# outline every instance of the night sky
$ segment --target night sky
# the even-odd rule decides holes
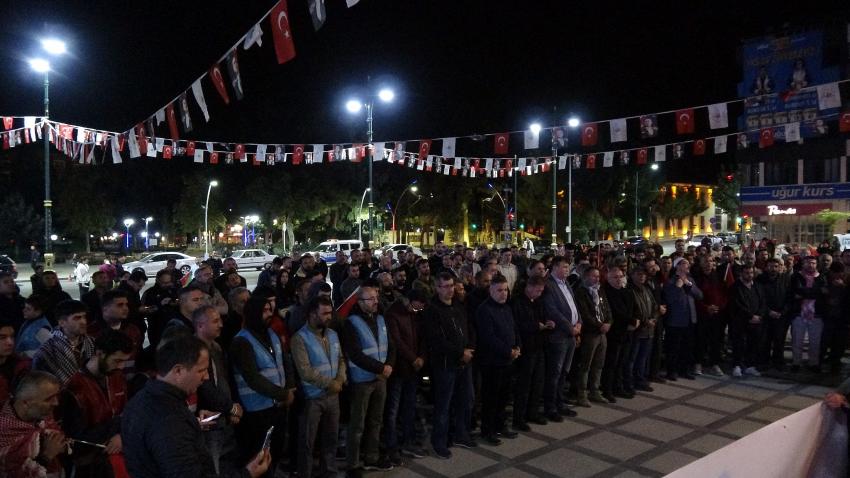
[[[370,75],[374,86],[386,79],[396,87],[397,102],[375,108],[376,140],[413,139],[521,130],[535,119],[548,126],[574,112],[585,120],[608,119],[734,99],[740,74],[737,50],[741,40],[781,29],[787,24],[793,30],[826,25],[833,28],[850,10],[850,2],[654,2],[589,2],[364,0],[349,10],[343,0],[327,0],[327,21],[320,31],[314,32],[305,0],[290,0],[289,7],[297,57],[284,65],[277,65],[268,21],[263,22],[263,47],[239,52],[245,99],[225,107],[207,81],[205,91],[212,119],[205,125],[199,113],[194,116],[195,131],[185,138],[239,142],[322,143],[364,141],[366,122],[347,113],[343,106],[348,93],[364,87]],[[105,1],[51,2],[31,1],[6,2],[0,28],[0,114],[41,115],[41,77],[30,71],[25,59],[38,50],[37,37],[50,32],[66,39],[72,54],[56,62],[51,85],[51,118],[94,128],[123,131],[143,120],[187,88],[276,2],[269,0],[237,2],[125,2]]]

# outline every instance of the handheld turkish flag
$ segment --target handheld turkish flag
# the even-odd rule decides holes
[[[586,168],[589,169],[595,169],[596,163],[596,157],[595,153],[587,156]]]
[[[430,151],[432,140],[421,140],[419,147],[419,159],[425,159],[428,155]]]
[[[194,156],[196,148],[196,145],[194,141],[188,141],[186,147],[185,152],[186,156]]]
[[[684,109],[676,111],[676,128],[678,134],[690,134],[694,133],[694,109]]]
[[[179,138],[179,133],[177,123],[176,116],[173,103],[169,103],[166,107],[166,118],[168,123],[170,135],[173,141],[177,141]]]
[[[269,16],[270,19],[276,53],[279,64],[287,62],[295,57],[295,49],[289,22],[287,6],[286,0],[280,0],[277,5],[273,8]]]
[[[647,163],[648,151],[646,148],[642,148],[637,151],[637,164],[639,165],[643,165]]]
[[[598,129],[596,123],[584,124],[582,128],[581,145],[584,146],[595,146],[598,141]]]
[[[499,155],[504,154],[508,154],[509,142],[509,133],[501,133],[495,135],[494,144],[494,153]]]
[[[774,137],[773,128],[764,128],[760,130],[759,141],[759,147],[764,148],[771,147],[774,143]]]
[[[221,70],[220,64],[218,62],[210,68],[209,73],[210,78],[215,88],[221,97],[225,104],[229,105],[230,101]]]
[[[839,131],[843,133],[850,132],[850,110],[841,113],[839,123]]]
[[[294,165],[298,165],[303,161],[304,151],[305,145],[301,144],[297,144],[299,145],[294,145],[293,151],[292,162]]]
[[[706,146],[705,140],[703,139],[699,139],[694,142],[693,147],[693,154],[696,156],[701,156],[705,154]]]
[[[338,318],[342,319],[347,318],[350,314],[353,308],[357,303],[359,296],[360,287],[358,287],[338,306],[336,310]]]

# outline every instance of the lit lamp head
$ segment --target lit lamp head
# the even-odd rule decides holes
[[[379,90],[378,96],[381,101],[386,102],[391,102],[394,98],[395,94],[394,93],[391,89],[386,88]]]
[[[568,120],[568,126],[572,128],[577,128],[580,124],[580,119],[576,117],[570,117]]]
[[[360,100],[351,99],[346,102],[346,109],[351,113],[356,113],[360,111],[362,107],[362,102],[358,101]]]
[[[540,124],[541,123],[534,122],[536,123],[532,123],[529,127],[530,131],[535,135],[539,134],[542,128]]]
[[[209,185],[213,187],[217,187],[219,184],[217,180],[213,180],[211,181],[210,181]]]
[[[40,58],[37,58],[29,60],[30,67],[35,71],[41,73],[45,73],[50,71],[50,63],[46,60]]]
[[[123,224],[128,228],[133,225],[135,221],[132,219],[130,218],[123,220]]]
[[[48,38],[46,39],[42,39],[41,42],[42,48],[49,53],[53,55],[59,55],[63,54],[67,52],[66,43],[56,38]]]

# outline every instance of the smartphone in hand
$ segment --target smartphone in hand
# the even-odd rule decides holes
[[[262,449],[269,449],[271,445],[271,439],[274,428],[274,426],[271,426],[267,431],[263,444]]]

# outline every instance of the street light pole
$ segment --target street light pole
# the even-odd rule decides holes
[[[361,198],[360,204],[357,217],[358,225],[358,240],[361,242],[361,248],[363,244],[362,241],[362,221],[359,217],[362,215],[362,211],[363,203],[365,199],[367,192],[371,192],[371,187],[365,189]],[[371,221],[371,209],[369,210],[370,216]],[[371,161],[370,163],[370,172],[371,170]],[[371,173],[370,175],[370,184],[371,182]]]
[[[148,226],[149,222],[153,220],[153,218],[149,216],[145,218],[145,250],[147,251],[149,248],[149,239]]]
[[[49,149],[49,125],[48,121],[49,117],[49,69],[44,71],[44,113],[43,134],[44,156],[44,173],[45,195],[44,203],[45,213],[45,237],[45,252],[50,253],[52,249],[51,239],[52,219],[52,204],[50,191],[51,187]]]
[[[374,238],[373,235],[373,210],[374,206],[373,197],[373,148],[372,144],[373,140],[373,100],[371,99],[366,103],[367,117],[367,127],[368,145],[367,152],[369,156],[368,159],[368,168],[369,182],[367,191],[369,192],[368,214],[369,234],[369,241],[372,242]]]
[[[551,246],[553,251],[557,246],[557,182],[557,164],[553,164],[552,171],[552,202],[551,209],[552,207]],[[552,142],[551,146],[552,150],[553,160],[557,160],[557,144],[555,134],[553,128],[552,137]]]
[[[211,236],[209,232],[208,223],[208,214],[210,194],[212,188],[218,185],[217,181],[214,180],[209,182],[205,205],[204,229],[205,231],[205,259],[209,258],[209,243]]]
[[[396,240],[395,234],[396,228],[396,222],[397,212],[399,207],[401,203],[401,200],[406,192],[410,190],[415,193],[417,192],[417,187],[415,186],[416,180],[413,181],[413,182],[407,185],[400,195],[395,205],[391,210],[392,216],[392,225],[391,229],[393,232],[393,240]]]
[[[639,171],[637,168],[635,171],[635,200],[634,217],[635,231],[636,235],[641,236],[640,229],[638,224],[639,214],[639,199],[638,195]]]

